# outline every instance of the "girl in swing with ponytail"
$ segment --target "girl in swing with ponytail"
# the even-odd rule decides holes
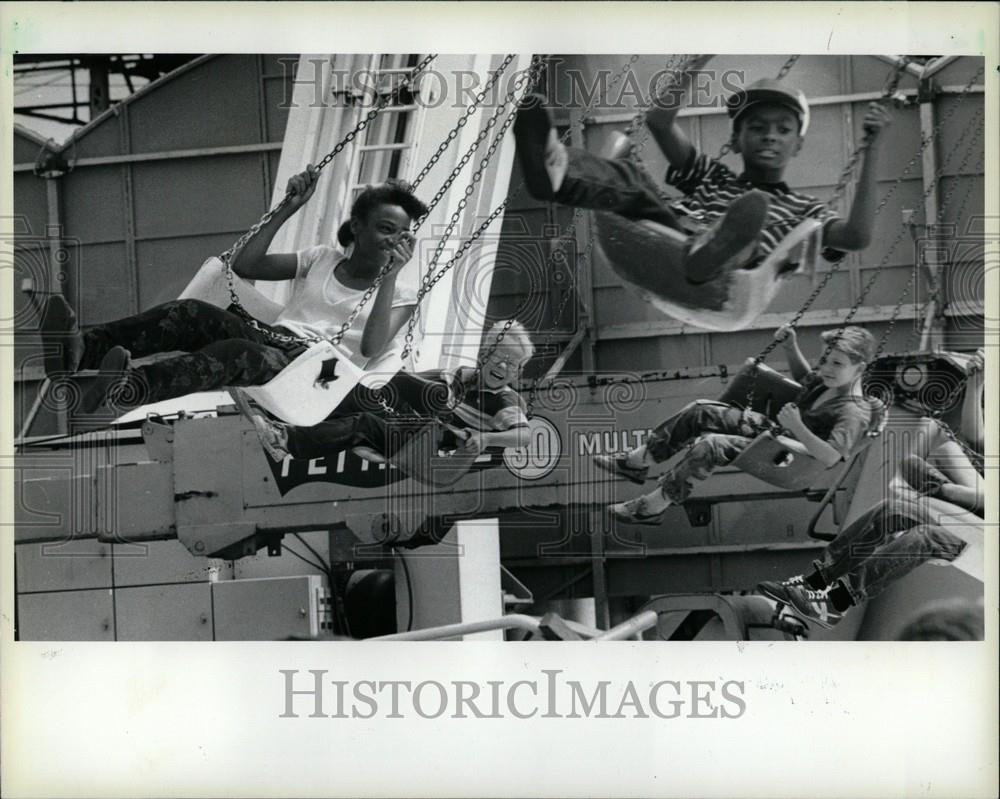
[[[96,326],[81,335],[73,312],[60,295],[49,296],[42,315],[42,334],[59,345],[57,354],[45,359],[48,376],[97,368],[99,375],[82,394],[81,410],[91,414],[112,396],[117,410],[203,391],[268,383],[308,347],[308,339],[334,337],[387,264],[376,294],[359,313],[339,344],[359,367],[385,350],[415,307],[416,293],[397,285],[398,272],[411,260],[415,242],[410,225],[428,209],[405,183],[393,181],[366,188],[355,201],[349,218],[338,231],[338,240],[349,252],[322,244],[294,253],[266,252],[279,228],[313,196],[320,171],[311,165],[288,181],[288,200],[232,260],[232,270],[246,280],[293,280],[292,297],[273,324],[254,321],[197,299],[183,299],[159,305],[134,316]],[[178,351],[182,354],[133,367],[131,359]]]

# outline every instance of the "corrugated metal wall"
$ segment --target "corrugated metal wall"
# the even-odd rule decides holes
[[[761,350],[774,328],[798,309],[813,288],[814,281],[794,277],[750,330],[733,333],[679,333],[677,325],[631,294],[598,256],[592,266],[575,269],[582,307],[590,309],[590,335],[568,364],[567,371],[639,371],[737,363]],[[856,319],[881,337],[888,317],[913,271],[915,245],[909,233],[889,252],[902,224],[902,209],[915,209],[922,220],[924,183],[919,106],[893,110],[894,120],[881,146],[877,172],[879,196],[894,192],[877,218],[873,244],[863,252],[851,253],[803,320],[802,330],[836,325],[879,265],[885,265]],[[812,120],[802,151],[787,169],[786,181],[794,188],[826,200],[850,156],[861,140],[861,122],[869,101],[880,94],[892,65],[872,56],[802,56],[785,81],[805,92],[811,103]],[[958,234],[983,211],[983,177],[982,78],[964,100],[959,93],[983,64],[980,58],[959,58],[933,77],[944,92],[933,101],[934,116],[941,129],[932,148],[939,162],[939,198],[950,198],[941,221],[959,224]],[[497,275],[493,301],[494,315],[517,313],[539,331],[551,328],[562,291],[571,281],[564,271],[544,270],[541,264],[528,269],[506,269]],[[599,103],[585,124],[582,146],[599,153],[611,131],[624,129],[635,110],[636,88],[647,92],[653,75],[668,63],[670,56],[641,56],[632,69],[636,80],[624,79],[610,95],[611,103]],[[611,77],[621,72],[628,56],[562,56],[550,74],[546,93],[557,121],[569,124],[582,104],[572,85],[591,86],[601,69]],[[505,233],[513,239],[503,260],[518,264],[529,240],[546,242],[569,221],[570,212],[533,201],[523,192],[517,196],[505,221]],[[707,67],[720,75],[709,87],[719,95],[723,73],[731,86],[776,75],[786,56],[717,56]],[[714,156],[729,135],[728,119],[720,105],[683,110],[680,121],[696,146]],[[926,272],[922,269],[888,341],[888,352],[915,348],[913,307],[927,301]],[[982,302],[982,256],[949,271],[948,297]],[[980,315],[949,319],[947,347],[973,349],[981,339],[982,319]],[[641,153],[653,176],[663,176],[667,163],[650,139]],[[565,341],[585,320],[572,299],[559,325]],[[802,344],[807,357],[819,352],[816,337],[805,335]],[[918,81],[907,73],[898,88],[914,95]],[[851,186],[838,206],[846,214],[854,194]],[[729,155],[723,161],[740,171],[738,156]],[[515,168],[512,188],[523,179]],[[528,293],[548,294],[547,303]]]

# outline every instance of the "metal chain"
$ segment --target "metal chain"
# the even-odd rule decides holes
[[[449,236],[455,228],[477,185],[485,172],[491,158],[502,142],[505,134],[516,118],[518,109],[515,105],[501,125],[475,170],[470,177],[470,181],[458,203],[436,247],[419,287],[414,312],[408,321],[401,358],[405,359],[411,354],[420,305],[424,297],[482,234],[485,230],[505,209],[512,198],[510,194],[487,218],[462,245],[443,267],[437,269],[438,262],[443,254]],[[511,90],[488,121],[482,133],[484,137],[496,124],[502,113],[523,87],[525,94],[529,93],[536,83],[545,64],[543,60],[537,58],[530,68],[518,75]],[[462,168],[471,158],[475,148],[470,148],[460,165]],[[456,166],[455,175],[461,168]]]
[[[473,100],[468,106],[427,163],[410,184],[414,189],[421,183],[461,131],[473,114],[483,102],[489,92],[516,56],[515,54],[508,54],[495,71],[492,72],[480,91],[474,96]]]
[[[240,316],[245,319],[257,330],[273,340],[285,343],[296,341],[316,342],[323,339],[303,338],[282,335],[268,328],[261,327],[257,321],[243,307],[236,290],[232,262],[243,248],[291,201],[291,194],[286,194],[275,207],[264,214],[262,218],[240,237],[237,242],[219,256],[224,266],[231,304],[238,310]],[[413,69],[408,75],[403,77],[391,93],[379,98],[374,106],[316,166],[317,171],[321,171],[349,144],[361,133],[365,130],[378,113],[394,101],[405,88],[436,58],[436,54],[427,54]],[[337,344],[343,335],[343,330],[336,339]]]

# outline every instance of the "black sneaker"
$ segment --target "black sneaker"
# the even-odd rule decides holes
[[[40,331],[44,345],[54,345],[54,351],[47,351],[44,358],[44,367],[46,374],[50,379],[61,373],[71,373],[76,371],[82,345],[79,334],[76,329],[77,316],[61,294],[51,294],[46,297],[40,321]]]
[[[724,216],[708,230],[694,237],[685,261],[685,276],[692,283],[698,284],[710,281],[729,269],[739,267],[752,258],[766,220],[771,197],[759,190],[750,190],[731,203]]]
[[[809,589],[801,582],[793,582],[793,580],[782,582],[765,581],[758,584],[757,591],[766,597],[788,607],[793,614],[803,620],[827,629],[831,628],[841,620],[843,614],[835,609],[829,599],[827,591],[814,591]]]
[[[130,370],[130,352],[123,347],[116,345],[107,352],[100,363],[98,374],[83,393],[81,399],[81,408],[84,413],[91,414],[107,401],[109,392],[127,380]]]
[[[593,461],[600,469],[625,478],[636,484],[643,485],[648,477],[648,467],[635,467],[628,465],[626,455],[595,455]]]
[[[528,191],[534,198],[542,200],[551,200],[555,193],[546,168],[546,150],[552,125],[550,115],[543,105],[545,99],[539,94],[529,94],[521,101],[513,126],[517,155]]]

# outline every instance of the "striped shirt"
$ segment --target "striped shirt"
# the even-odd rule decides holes
[[[700,226],[709,225],[723,215],[734,200],[754,188],[770,193],[771,199],[766,220],[758,247],[757,258],[765,257],[776,248],[783,238],[799,224],[809,218],[817,219],[825,225],[837,218],[835,213],[814,197],[793,191],[784,182],[761,184],[754,184],[743,176],[738,176],[727,166],[703,153],[695,152],[683,168],[670,167],[666,174],[666,183],[679,189],[685,196],[670,202],[670,209]],[[831,263],[844,258],[844,253],[826,246],[822,251],[823,258]]]

